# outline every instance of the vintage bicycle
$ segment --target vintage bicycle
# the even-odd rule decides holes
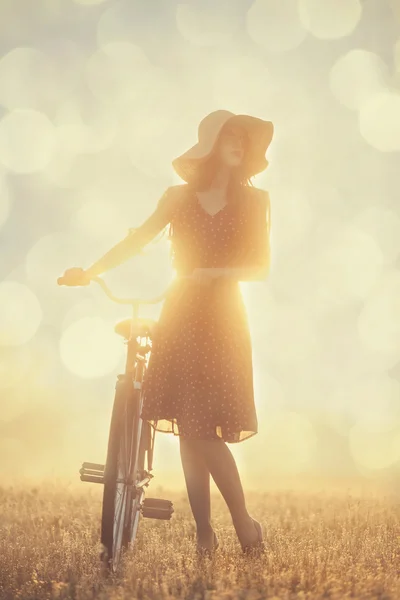
[[[143,386],[152,346],[152,337],[158,322],[151,319],[139,318],[139,306],[145,304],[156,304],[165,298],[167,291],[153,299],[130,298],[126,299],[115,297],[101,277],[94,277],[90,279],[99,284],[110,299],[116,303],[132,305],[133,311],[132,317],[117,323],[114,331],[123,337],[127,347],[127,357],[124,373],[117,376],[105,465],[84,461],[79,472],[81,481],[104,484],[101,523],[101,537],[102,551],[99,557],[106,568],[115,574],[126,549],[134,544],[136,538],[141,517],[170,520],[174,511],[173,503],[167,499],[153,498],[145,498],[145,490],[152,478],[155,431],[148,421],[143,421],[140,417],[143,399]],[[63,276],[57,279],[58,285],[70,285]]]

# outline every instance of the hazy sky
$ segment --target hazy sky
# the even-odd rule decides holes
[[[56,278],[70,266],[88,266],[149,216],[166,187],[180,182],[170,162],[196,142],[198,122],[210,111],[221,108],[274,121],[275,137],[267,155],[271,166],[253,182],[271,193],[272,269],[266,283],[242,284],[253,338],[254,375],[259,434],[232,449],[246,480],[261,487],[263,474],[325,473],[374,475],[396,471],[400,456],[400,8],[396,0],[212,0],[180,3],[170,0],[36,0],[1,0],[0,7],[0,383],[2,414],[0,418],[0,472],[4,477],[57,475],[75,478],[82,460],[104,461],[115,377],[124,367],[124,346],[112,330],[116,321],[129,315],[129,310],[111,304],[97,287],[68,289],[56,286]],[[105,276],[116,294],[157,296],[171,279],[167,240],[160,240],[136,258]],[[183,486],[176,437],[161,433],[157,434],[155,463],[159,482]],[[156,318],[160,306],[143,311]]]

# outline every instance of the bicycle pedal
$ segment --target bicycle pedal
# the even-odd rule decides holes
[[[79,472],[81,481],[96,483],[104,483],[104,477],[105,465],[94,463],[84,462]]]
[[[170,520],[174,511],[172,502],[168,500],[163,499],[151,498],[147,498],[142,502],[141,510],[143,517],[159,519],[164,520]]]

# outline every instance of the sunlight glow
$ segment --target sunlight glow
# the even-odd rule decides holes
[[[300,414],[294,412],[282,411],[271,416],[262,423],[265,431],[265,442],[263,446],[264,454],[264,464],[274,471],[280,473],[292,473],[301,472],[309,467],[315,455],[317,442],[317,436],[314,428],[310,420],[306,417]]]
[[[79,320],[67,327],[60,338],[60,355],[66,367],[77,376],[84,378],[95,378],[111,374],[120,363],[123,357],[124,349],[121,339],[116,336],[113,329],[113,324],[98,317],[87,317]]]

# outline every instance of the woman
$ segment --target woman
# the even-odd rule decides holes
[[[253,117],[220,110],[208,114],[199,124],[198,143],[173,162],[174,169],[186,183],[168,188],[159,201],[156,210],[147,220],[88,269],[69,269],[64,276],[73,285],[88,285],[90,278],[115,267],[140,252],[141,248],[169,224],[173,264],[177,274],[165,299],[155,334],[144,386],[142,418],[149,421],[155,429],[179,435],[181,458],[189,500],[197,528],[197,549],[200,554],[209,554],[220,545],[211,524],[210,509],[210,473],[227,503],[238,538],[244,552],[256,548],[263,549],[262,527],[248,513],[235,461],[226,443],[237,443],[257,434],[258,428],[254,400],[251,339],[239,282],[266,278],[269,268],[270,202],[268,192],[252,187],[250,178],[268,167],[265,153],[273,137],[273,123]]]

